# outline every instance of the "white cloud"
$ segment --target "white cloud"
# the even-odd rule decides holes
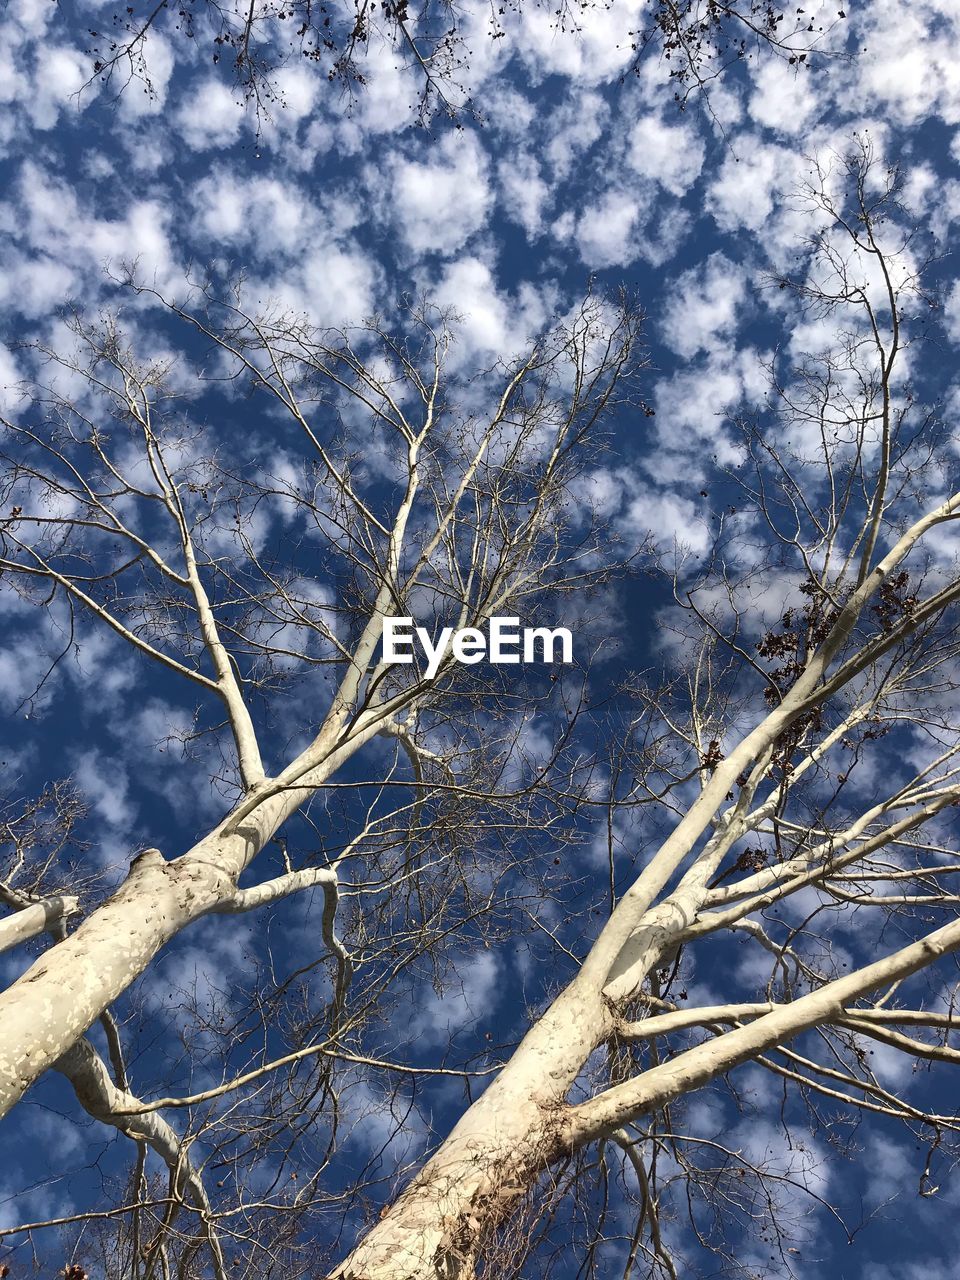
[[[499,163],[498,174],[503,204],[509,217],[523,227],[529,239],[536,237],[542,229],[545,206],[549,200],[550,188],[543,180],[538,160],[528,152],[522,151]]]
[[[211,78],[201,83],[180,106],[175,115],[179,131],[187,145],[196,151],[229,146],[237,141],[244,127],[245,119],[237,91],[218,80]]]
[[[960,345],[960,280],[951,286],[944,300],[943,313],[944,325],[948,335],[955,344]]]
[[[602,82],[616,78],[636,57],[634,33],[643,26],[643,0],[626,0],[621,4],[578,8],[575,17],[567,16],[568,29],[560,30],[555,7],[525,6],[520,13],[519,30],[511,35],[524,60],[537,77],[554,74],[566,76],[581,84]]]
[[[689,550],[697,554],[704,554],[709,544],[709,532],[702,512],[691,500],[672,493],[657,491],[651,487],[638,492],[617,524],[638,545],[643,542],[647,535],[651,535],[657,546],[663,549],[677,548]]]
[[[279,252],[293,253],[300,249],[309,235],[319,231],[320,213],[296,181],[283,181],[276,177],[258,176],[244,180],[225,166],[218,166],[211,174],[199,182],[191,197],[202,229],[218,244],[247,247],[257,258],[266,258]]]
[[[452,1037],[469,1026],[492,1019],[499,1002],[500,965],[493,951],[482,951],[473,956],[463,959],[457,966],[457,971],[440,995],[433,991],[418,1002],[416,1009],[412,1012],[409,1024],[411,1034],[420,1038],[421,1043],[448,1045]]]
[[[720,253],[713,253],[703,265],[682,273],[670,290],[661,325],[665,339],[678,354],[689,358],[700,353],[733,346],[740,310],[745,297],[744,269]]]
[[[393,43],[372,34],[365,56],[365,82],[360,94],[323,95],[325,117],[306,136],[306,145],[323,151],[330,147],[340,155],[363,155],[374,138],[415,132],[416,111],[423,85],[411,63]],[[453,96],[457,101],[459,97],[454,91]]]
[[[576,238],[581,256],[587,265],[596,268],[626,265],[635,260],[641,253],[640,239],[642,222],[646,208],[635,193],[628,190],[614,188],[609,190],[595,202],[584,209],[578,220]]]
[[[126,709],[123,704],[123,695],[137,683],[142,659],[129,644],[91,617],[81,616],[75,623],[75,645],[69,662],[65,664],[65,670],[75,684],[78,698],[89,697],[91,690],[96,690],[96,704],[100,715],[122,715]]]
[[[155,198],[139,198],[128,201],[119,217],[103,217],[80,200],[74,189],[31,160],[22,166],[17,187],[19,217],[13,247],[9,248],[3,262],[5,280],[0,285],[0,308],[6,307],[32,317],[50,317],[60,304],[77,298],[93,306],[104,288],[103,267],[119,272],[122,264],[137,262],[141,278],[171,291],[182,281],[182,274],[175,265],[168,231],[174,210]]]
[[[960,15],[953,0],[915,0],[907,7],[895,0],[875,0],[858,14],[858,40],[861,50],[852,75],[838,79],[838,93],[851,112],[867,110],[905,126],[914,126],[929,116],[938,116],[952,125],[960,121],[960,67],[955,56],[960,32]]]
[[[656,447],[648,450],[642,466],[660,483],[687,489],[700,484],[712,457],[722,465],[735,465],[741,458],[739,446],[722,428],[728,411],[742,404],[757,404],[766,392],[768,381],[758,352],[745,346],[739,350],[720,349],[692,367],[683,368],[656,386]]]
[[[620,506],[624,492],[631,478],[622,473],[616,474],[607,468],[598,468],[587,472],[575,479],[571,487],[571,493],[574,499],[588,511],[602,519],[607,518],[614,514]]]
[[[45,647],[37,643],[37,636],[14,638],[7,636],[0,652],[0,706],[7,712],[17,711],[19,716],[30,717],[34,709],[23,710],[23,705],[36,691],[51,665],[51,658]],[[42,696],[41,708],[46,704],[53,689],[49,680]],[[7,591],[0,598],[0,617],[7,612]]]
[[[474,132],[446,133],[440,143],[422,151],[423,159],[397,158],[389,165],[389,179],[385,184],[382,173],[371,172],[367,181],[379,200],[381,215],[391,220],[411,251],[418,256],[434,253],[449,255],[462,248],[471,237],[485,225],[492,199],[488,178],[488,163],[483,149]]]
[[[368,1154],[373,1154],[391,1170],[419,1157],[427,1143],[428,1126],[421,1112],[405,1095],[362,1079],[338,1090],[341,1123],[349,1134],[348,1139]]]
[[[731,139],[730,148],[722,162],[718,176],[709,184],[707,206],[722,230],[727,231],[745,230],[762,232],[770,217],[777,197],[792,188],[802,160],[790,149],[765,142],[755,134],[746,133]]]
[[[180,758],[183,744],[196,728],[194,718],[185,710],[158,698],[151,698],[135,715],[131,726],[134,730],[136,739],[143,754],[152,758],[155,748],[168,751],[175,760]]]
[[[474,365],[492,355],[508,359],[526,345],[530,337],[542,329],[555,299],[551,293],[545,294],[525,283],[512,295],[499,289],[490,267],[477,257],[465,257],[448,266],[431,292],[438,305],[452,308],[464,318],[457,331],[458,340],[450,355],[455,364]]]
[[[650,114],[639,119],[629,132],[627,159],[629,166],[643,176],[657,182],[675,196],[682,196],[696,180],[702,169],[706,146],[693,127],[687,124],[669,124]]]
[[[157,30],[152,30],[146,48],[149,71],[149,86],[136,80],[131,82],[132,92],[123,92],[119,102],[119,111],[126,125],[141,120],[149,123],[148,127],[153,131],[153,137],[146,136],[137,142],[138,149],[153,139],[159,130],[153,118],[162,117],[167,105],[167,97],[175,64],[174,50],[169,40]]]
[[[73,295],[77,276],[65,263],[44,255],[40,257],[13,257],[0,279],[0,307],[12,307],[22,315],[41,317],[48,316]]]
[[[25,101],[25,105],[35,127],[40,130],[50,130],[56,126],[62,112],[83,106],[96,95],[96,87],[92,85],[81,102],[75,97],[90,77],[89,63],[80,53],[67,47],[55,46],[38,56],[31,93]]]
[[[340,245],[331,243],[317,245],[292,269],[285,267],[275,275],[264,275],[250,281],[246,291],[247,298],[254,302],[272,298],[281,304],[306,314],[311,321],[320,325],[340,325],[358,322],[371,313],[375,304],[375,292],[381,273],[376,263],[355,244]]]
[[[550,115],[543,155],[558,179],[567,177],[583,156],[604,134],[610,119],[610,108],[599,93],[573,85],[563,103]]]
[[[124,833],[128,831],[136,817],[138,806],[129,796],[129,776],[122,758],[114,756],[109,757],[92,747],[88,747],[81,753],[77,753],[74,761],[73,774],[76,784],[85,797],[93,811],[110,826]]]
[[[661,266],[668,261],[678,252],[690,233],[693,223],[692,215],[679,205],[660,210],[652,216],[641,239],[640,250],[642,257],[655,267]]]
[[[277,74],[276,83],[281,107],[274,112],[274,121],[279,127],[289,130],[291,123],[298,123],[315,111],[322,86],[314,69],[303,66],[290,66],[282,68]]]
[[[749,114],[754,121],[773,132],[790,136],[804,133],[812,116],[824,114],[824,98],[829,94],[829,83],[825,75],[812,72],[803,64],[791,65],[783,59],[771,58],[762,61],[753,71],[753,89],[748,106]]]
[[[515,88],[506,85],[498,87],[498,91],[492,95],[486,109],[486,120],[488,127],[511,138],[527,139],[534,129],[538,114],[534,102]]]
[[[23,398],[18,389],[18,385],[22,377],[22,373],[13,354],[7,346],[0,341],[0,414],[12,416],[15,411],[23,402]]]

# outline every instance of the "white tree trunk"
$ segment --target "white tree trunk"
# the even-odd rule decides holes
[[[489,1231],[510,1215],[541,1173],[563,1153],[562,1121],[567,1110],[565,1098],[594,1047],[613,1029],[612,1016],[605,1001],[578,978],[567,987],[529,1032],[493,1084],[467,1111],[437,1152],[332,1276],[330,1280],[461,1280],[474,1274],[477,1255]]]
[[[283,823],[342,762],[379,731],[385,713],[370,712],[345,729],[346,713],[336,708],[311,746],[278,777],[249,793],[216,829],[181,857],[169,862],[154,848],[135,859],[120,889],[72,934],[45,953],[0,996],[0,1117],[8,1112],[32,1083],[79,1039],[102,1012],[142,974],[158,951],[189,924],[235,900],[240,873],[253,861]]]
[[[555,1160],[617,1131],[624,1123],[653,1112],[756,1055],[811,1028],[843,1018],[845,1004],[908,976],[940,956],[960,949],[960,921],[955,921],[894,953],[784,1005],[770,1006],[754,1022],[699,1045],[574,1107],[565,1101],[569,1089],[594,1046],[614,1028],[613,1015],[607,1003],[584,992],[579,977],[565,990],[526,1037],[495,1083],[465,1114],[440,1149],[348,1257],[332,1274],[330,1280],[470,1280],[486,1237]]]
[[[0,1048],[0,1115],[5,1113],[38,1076],[66,1052],[89,1027],[102,1011],[134,981],[164,944],[192,920],[204,914],[233,891],[228,876],[194,853],[167,864],[159,853],[138,859],[118,892],[71,935],[40,957],[18,981],[0,996],[0,1021],[5,1029]]]

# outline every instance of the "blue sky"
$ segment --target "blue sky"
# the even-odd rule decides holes
[[[283,106],[258,121],[205,50],[160,30],[148,42],[153,95],[133,84],[118,98],[89,80],[84,29],[105,19],[110,6],[9,0],[0,17],[0,404],[9,413],[23,407],[16,383],[35,368],[22,339],[61,340],[60,307],[76,301],[91,313],[119,302],[113,277],[129,262],[165,295],[181,297],[191,275],[244,276],[247,298],[275,298],[320,324],[347,325],[419,292],[462,315],[453,365],[463,379],[516,352],[596,280],[599,290],[627,287],[644,307],[650,359],[640,390],[655,413],[622,412],[612,424],[610,446],[585,479],[583,493],[628,548],[647,540],[704,554],[718,505],[714,467],[736,457],[730,417],[763,409],[773,353],[790,359],[816,338],[816,322],[769,286],[769,276],[791,270],[810,222],[795,193],[811,166],[867,135],[881,163],[903,167],[905,200],[938,260],[929,279],[939,303],[929,322],[934,339],[911,370],[924,395],[955,405],[960,389],[953,372],[960,335],[960,280],[950,251],[960,206],[960,14],[951,0],[861,3],[806,6],[812,20],[832,27],[831,47],[856,56],[817,56],[800,69],[781,58],[747,58],[679,111],[666,65],[650,55],[633,75],[625,34],[638,19],[639,0],[591,11],[579,36],[557,34],[539,8],[512,19],[507,39],[487,41],[484,15],[467,19],[473,109],[416,126],[417,79],[389,47],[371,49],[368,84],[349,101],[309,65],[279,72]],[[35,692],[63,641],[58,618],[45,621],[5,586],[0,591],[0,746],[10,795],[33,794],[46,779],[73,774],[90,813],[79,858],[111,884],[136,846],[183,846],[223,809],[219,745],[208,737],[184,759],[195,705],[172,678],[152,673],[112,639],[83,623],[76,647]],[[799,1216],[799,1274],[848,1280],[956,1274],[937,1229],[956,1208],[960,1187],[930,1201],[914,1195],[925,1155],[883,1121],[862,1134],[856,1163],[834,1162],[823,1133],[798,1150],[780,1128],[778,1084],[752,1068],[740,1084],[757,1113],[737,1123],[730,1144],[774,1159],[856,1222],[883,1206],[851,1245],[813,1200],[787,1189],[789,1208]],[[295,901],[277,911],[268,931],[249,919],[201,924],[166,953],[127,1008],[140,1091],[153,1095],[170,1075],[188,1080],[175,1035],[188,1018],[180,993],[197,983],[200,1008],[228,1010],[234,975],[317,944],[320,902]],[[79,1116],[64,1085],[47,1080],[1,1129],[0,1226],[97,1207],[130,1162],[122,1140]],[[396,1001],[424,1060],[483,1058],[486,1034],[510,1042],[541,998],[539,938],[492,950],[468,935],[457,957],[461,979],[434,992],[425,971],[397,984]],[[345,1122],[356,1130],[334,1175],[344,1185],[368,1157],[388,1176],[456,1115],[462,1096],[446,1083],[413,1100],[399,1142],[364,1113],[375,1085],[356,1077]],[[664,600],[663,582],[635,578],[607,603],[618,676],[659,652],[654,615]],[[264,456],[256,405],[215,398],[191,408],[241,459]],[[146,302],[121,301],[147,352],[179,345],[197,363],[201,350]],[[720,1091],[697,1101],[704,1126],[729,1127],[731,1114]],[[303,729],[288,704],[270,721],[281,747]],[[744,1259],[771,1277],[789,1273],[752,1243]],[[584,882],[600,883],[603,866],[585,857]],[[931,1255],[911,1270],[911,1236]],[[2,964],[7,979],[28,959],[19,956]],[[323,1142],[308,1134],[305,1162]],[[13,1254],[25,1275],[27,1250]],[[277,439],[277,469],[288,442]]]

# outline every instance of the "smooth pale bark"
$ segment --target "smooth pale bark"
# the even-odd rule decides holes
[[[333,1280],[459,1280],[474,1275],[476,1257],[487,1233],[516,1207],[517,1200],[531,1189],[538,1175],[569,1149],[565,1125],[567,1095],[594,1049],[614,1032],[617,1021],[613,1003],[603,990],[624,941],[632,942],[636,905],[626,898],[616,911],[581,970],[528,1033],[495,1082],[465,1114],[438,1151],[342,1265],[332,1273]],[[625,970],[646,972],[696,911],[710,874],[745,828],[739,804],[727,815],[700,858],[673,895],[643,917],[642,944],[631,946]]]
[[[0,921],[0,953],[29,940],[56,925],[66,917],[77,911],[79,903],[77,897],[70,895],[50,897],[19,910]]]
[[[564,1102],[565,1095],[596,1042],[613,1029],[612,1015],[605,1004],[583,996],[572,983],[523,1042],[500,1077],[460,1121],[440,1149],[350,1255],[332,1274],[329,1280],[467,1280],[475,1274],[477,1256],[491,1230],[506,1217],[549,1165],[597,1140],[614,1135],[621,1125],[657,1110],[773,1046],[787,1042],[809,1028],[845,1019],[845,1005],[887,984],[905,978],[941,956],[960,949],[960,921],[956,921],[876,962],[785,1005],[718,1008],[708,1011],[722,1018],[756,1012],[756,1020],[696,1047],[575,1107]]]
[[[623,1002],[636,992],[649,969],[647,943],[642,939],[640,957],[632,953],[631,938],[646,922],[646,914],[677,870],[694,851],[701,837],[722,809],[727,795],[737,789],[737,777],[751,771],[799,716],[820,705],[895,644],[960,597],[960,583],[955,582],[921,603],[903,623],[862,648],[827,675],[869,601],[927,532],[960,516],[960,493],[955,494],[909,527],[850,596],[838,613],[831,630],[779,705],[752,729],[716,767],[709,781],[612,913],[582,968],[592,978],[604,972],[607,997]]]
[[[333,1275],[331,1280],[463,1280],[474,1275],[476,1258],[488,1232],[513,1211],[519,1198],[530,1191],[538,1176],[568,1150],[565,1120],[569,1110],[566,1096],[594,1050],[616,1027],[615,1008],[603,989],[620,951],[636,927],[636,902],[627,898],[618,907],[581,970],[527,1034],[495,1082],[463,1116],[443,1145]],[[672,939],[672,931],[688,921],[692,886],[704,893],[707,871],[741,833],[740,815],[735,810],[711,842],[712,854],[692,872],[682,903],[669,900],[646,914],[642,954],[631,948],[630,975],[650,967]],[[727,788],[717,788],[721,801]]]
[[[703,1085],[720,1074],[778,1044],[788,1041],[809,1028],[844,1019],[844,1005],[881,987],[904,979],[942,956],[960,950],[960,919],[887,956],[778,1008],[748,1024],[694,1048],[571,1109],[566,1128],[566,1138],[571,1150],[607,1135],[624,1122],[660,1109],[676,1098]]]
[[[7,1113],[33,1082],[78,1040],[101,1013],[141,975],[162,947],[192,922],[219,909],[236,897],[238,875],[253,861],[287,817],[358,748],[378,732],[387,709],[363,715],[347,732],[346,713],[328,721],[311,747],[278,778],[261,783],[211,834],[179,858],[167,863],[158,850],[149,850],[135,860],[121,888],[71,935],[46,952],[0,996],[0,1116]]]
[[[202,847],[169,864],[156,851],[137,860],[119,891],[72,935],[44,954],[0,998],[0,1023],[4,1028],[0,1049],[0,1115],[6,1112],[41,1073],[52,1065],[134,980],[169,939],[232,892],[231,877],[210,858],[203,858]]]
[[[566,1095],[591,1054],[616,1026],[616,1009],[626,1005],[668,947],[692,925],[706,899],[710,879],[735,841],[749,828],[750,816],[744,812],[782,734],[798,717],[824,701],[894,643],[960,595],[958,583],[923,602],[905,622],[830,672],[868,601],[927,531],[958,516],[960,493],[956,495],[914,523],[848,597],[826,638],[782,701],[719,762],[697,798],[617,905],[575,977],[525,1038],[495,1083],[464,1115],[438,1151],[334,1273],[331,1280],[468,1280],[486,1235],[555,1159],[597,1137],[609,1135],[632,1115],[654,1109],[750,1056],[818,1021],[829,1021],[844,1000],[875,987],[901,964],[906,974],[960,944],[960,924],[930,937],[899,954],[808,997],[723,1037],[725,1047],[691,1061],[687,1054],[583,1106],[572,1123]],[[718,826],[672,893],[657,905],[657,897],[696,849],[711,823]],[[735,807],[723,814],[726,799],[735,789],[741,793]],[[747,773],[752,779],[745,788],[736,780]]]
[[[416,704],[416,687],[378,705],[364,706],[360,688],[369,676],[367,696],[377,687],[378,668],[370,669],[386,615],[396,599],[404,534],[419,484],[417,453],[432,423],[432,403],[421,435],[406,434],[409,477],[387,541],[383,581],[329,712],[314,742],[276,778],[264,779],[249,714],[238,697],[234,678],[193,561],[188,532],[180,519],[187,566],[207,647],[219,676],[214,681],[151,649],[150,655],[224,697],[230,716],[246,793],[231,815],[194,848],[169,863],[156,851],[137,859],[122,887],[73,934],[52,948],[0,997],[0,1022],[5,1030],[0,1052],[0,1117],[7,1112],[38,1077],[74,1044],[95,1019],[142,974],[161,947],[196,919],[238,903],[238,879],[287,818],[363,744],[389,725],[396,711]],[[514,389],[531,366],[530,360],[509,380],[498,410],[466,472],[454,501],[456,506],[495,435]],[[97,616],[143,650],[137,638],[73,584],[46,566],[43,571],[88,605]],[[350,962],[331,929],[336,893],[326,892],[325,926],[344,971]],[[176,516],[179,509],[174,492],[154,470]],[[244,889],[239,898],[255,905],[259,893]],[[271,900],[276,885],[262,899]]]
[[[463,1116],[442,1146],[348,1257],[331,1275],[331,1280],[466,1280],[474,1275],[477,1256],[489,1232],[515,1209],[519,1199],[531,1190],[539,1175],[570,1150],[567,1095],[593,1051],[617,1029],[614,1003],[604,991],[609,966],[617,959],[609,943],[624,927],[624,916],[632,915],[633,903],[620,905],[580,972],[532,1027],[494,1083]],[[736,809],[730,813],[675,893],[644,917],[641,948],[631,947],[629,970],[647,972],[695,911],[710,873],[743,830],[742,814]]]
[[[180,528],[189,576],[205,641],[218,675],[216,682],[152,650],[152,656],[223,696],[230,715],[245,793],[235,810],[212,833],[184,855],[168,863],[156,849],[136,859],[121,889],[73,934],[51,949],[0,997],[0,1023],[4,1031],[0,1053],[0,1118],[10,1109],[37,1078],[66,1052],[106,1008],[132,984],[166,943],[196,919],[221,909],[238,894],[238,879],[288,817],[359,748],[382,730],[399,708],[415,703],[415,693],[406,692],[377,705],[363,706],[360,693],[382,633],[383,621],[395,597],[405,531],[419,483],[417,456],[420,440],[408,439],[408,480],[388,538],[385,573],[369,616],[326,717],[313,743],[276,778],[265,779],[252,723],[237,686],[193,558],[192,545],[173,484],[160,459],[153,470]],[[141,649],[138,639],[68,580],[48,568],[49,576],[86,602],[95,614]],[[151,463],[155,460],[152,432],[145,422]],[[369,688],[377,688],[374,670]]]
[[[187,1149],[179,1135],[158,1113],[130,1114],[140,1100],[114,1083],[105,1064],[89,1040],[82,1038],[54,1063],[54,1069],[66,1077],[73,1087],[79,1101],[87,1113],[104,1124],[114,1127],[132,1140],[145,1143],[162,1159],[173,1176],[172,1188],[174,1195],[184,1198],[197,1211],[200,1220],[197,1233],[205,1237],[211,1248],[217,1280],[226,1280],[227,1273],[221,1247],[212,1226],[213,1212],[201,1178],[191,1162]]]
[[[576,978],[528,1033],[500,1075],[457,1124],[445,1142],[375,1226],[331,1276],[332,1280],[450,1280],[474,1275],[477,1254],[489,1229],[509,1215],[540,1173],[561,1154],[561,1121],[567,1109],[564,1100],[596,1043],[614,1029],[611,1011],[598,992]]]

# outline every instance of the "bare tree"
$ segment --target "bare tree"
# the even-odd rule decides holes
[[[960,948],[953,811],[960,801],[956,697],[958,566],[949,533],[960,514],[946,429],[911,386],[908,350],[924,336],[923,247],[898,203],[898,182],[862,144],[814,170],[801,199],[812,231],[798,276],[771,278],[772,298],[792,298],[809,353],[771,363],[771,401],[758,417],[731,422],[740,463],[715,477],[718,515],[711,554],[670,564],[675,603],[661,612],[666,676],[628,679],[608,710],[588,677],[518,687],[489,667],[385,667],[376,654],[384,617],[401,612],[449,624],[536,610],[603,578],[617,551],[578,503],[603,413],[641,410],[633,380],[638,319],[631,306],[588,303],[514,362],[471,379],[456,375],[449,324],[427,308],[353,334],[319,334],[287,316],[249,315],[240,298],[172,312],[218,355],[205,363],[236,397],[254,389],[308,444],[298,467],[286,466],[287,436],[271,438],[271,461],[203,448],[171,358],[136,362],[114,326],[76,326],[84,358],[49,352],[42,414],[9,421],[4,568],[28,595],[80,609],[223,709],[196,722],[224,753],[219,785],[238,794],[227,817],[179,858],[146,851],[117,891],[0,996],[6,1107],[50,1066],[66,1075],[87,1113],[119,1130],[139,1152],[110,1205],[58,1224],[99,1222],[103,1253],[118,1274],[226,1275],[237,1260],[256,1274],[399,1280],[594,1272],[613,1257],[627,1274],[679,1276],[704,1247],[730,1272],[752,1273],[736,1244],[747,1227],[769,1242],[779,1275],[793,1267],[789,1197],[804,1181],[747,1153],[691,1104],[714,1094],[741,1108],[739,1067],[768,1075],[785,1089],[780,1109],[804,1107],[815,1133],[841,1134],[874,1115],[901,1123],[927,1146],[919,1190],[932,1194],[949,1161],[959,1120],[930,1090],[905,1090],[877,1071],[874,1046],[925,1066],[958,1061],[950,957]],[[133,1088],[121,1051],[152,1020],[126,993],[162,946],[198,919],[271,908],[313,889],[323,898],[319,945],[281,973],[269,954],[233,989],[185,1002],[181,1062],[162,1062],[155,1085]],[[544,945],[521,1043],[444,1045],[441,1060],[417,1050],[410,1000],[463,978],[457,937],[494,950],[528,930]],[[298,707],[326,675],[336,679],[312,740],[267,777],[262,708]],[[427,1158],[403,1139],[417,1126],[416,1089],[463,1089],[460,1117]],[[555,732],[534,755],[517,714],[540,695]],[[271,501],[294,513],[277,543],[257,535],[254,514]],[[369,1159],[350,1152],[351,1133],[375,1133]],[[102,1015],[110,1068],[86,1031]],[[335,598],[309,587],[321,574],[339,583]],[[628,1233],[611,1202],[633,1207]],[[585,841],[595,861],[573,873]]]
[[[22,417],[6,419],[2,572],[27,601],[54,611],[72,636],[82,621],[104,628],[198,698],[187,750],[210,754],[229,813],[185,852],[143,849],[106,902],[88,894],[82,923],[71,933],[77,898],[46,900],[29,933],[48,929],[51,945],[4,994],[4,1111],[49,1067],[66,1076],[86,1113],[130,1138],[139,1153],[130,1181],[117,1191],[132,1215],[124,1249],[147,1276],[174,1263],[224,1269],[224,1234],[191,1148],[208,1129],[230,1151],[269,1148],[334,1100],[333,1063],[390,1067],[362,1050],[364,1025],[385,1012],[390,986],[423,956],[435,963],[443,942],[488,917],[495,937],[497,886],[521,862],[524,833],[546,831],[559,819],[523,766],[521,706],[531,703],[494,668],[459,664],[447,652],[436,673],[380,660],[384,617],[409,615],[433,628],[477,626],[513,610],[533,620],[546,601],[604,581],[611,569],[598,529],[573,529],[562,507],[607,414],[632,398],[639,316],[632,304],[591,298],[514,360],[476,377],[449,368],[456,325],[426,304],[352,332],[319,332],[292,315],[247,313],[238,293],[194,310],[163,304],[198,348],[196,373],[167,353],[139,360],[112,318],[91,325],[73,317],[74,350],[34,347],[41,378]],[[250,983],[248,1011],[205,1027],[204,1058],[220,1054],[223,1084],[189,1093],[201,1117],[183,1134],[132,1092],[114,1005],[163,946],[200,918],[258,911],[314,889],[323,896],[319,954],[279,986]],[[225,404],[245,395],[271,426],[248,453],[190,422],[208,361]],[[158,1200],[150,1192],[147,1151],[166,1164],[170,1183]],[[8,930],[27,937],[28,900],[11,897]],[[546,680],[543,697],[563,697],[575,722],[578,690]],[[247,1217],[270,1205],[238,1184],[235,1196]],[[317,1200],[315,1178],[288,1207],[302,1211]],[[100,1019],[110,1064],[85,1033]],[[299,978],[318,969],[331,975],[329,992]],[[257,523],[268,508],[280,533],[266,540]],[[343,941],[342,891],[350,901],[350,948]],[[142,305],[162,304],[150,291],[130,285]],[[261,881],[240,887],[240,876],[256,864]],[[238,1117],[231,1095],[253,1084]],[[299,745],[284,757],[283,722]],[[206,1114],[223,1097],[229,1118]],[[263,742],[281,767],[268,774]]]
[[[565,987],[534,1023],[499,1075],[333,1275],[341,1280],[474,1275],[485,1251],[496,1274],[518,1274],[527,1250],[566,1196],[581,1196],[598,1166],[607,1177],[617,1148],[637,1181],[638,1219],[626,1269],[678,1276],[660,1211],[681,1199],[660,1186],[658,1167],[678,1168],[694,1235],[736,1265],[728,1243],[707,1226],[720,1194],[734,1213],[745,1193],[728,1189],[745,1176],[765,1189],[761,1221],[780,1245],[779,1265],[790,1266],[770,1177],[724,1145],[721,1134],[685,1132],[678,1103],[747,1062],[790,1082],[823,1124],[823,1107],[895,1117],[926,1138],[930,1150],[920,1190],[959,1122],[886,1087],[871,1069],[868,1045],[877,1043],[923,1062],[957,1062],[960,1052],[949,1043],[955,994],[941,962],[960,947],[953,881],[958,853],[948,816],[960,801],[956,712],[957,601],[960,595],[955,553],[938,538],[960,514],[960,494],[945,492],[937,421],[919,407],[901,369],[912,310],[924,311],[913,237],[896,202],[896,174],[881,171],[862,142],[849,158],[819,169],[802,197],[816,227],[801,280],[776,279],[837,333],[836,346],[811,352],[775,389],[773,427],[743,422],[743,464],[729,476],[745,503],[736,532],[722,527],[707,570],[677,573],[678,652],[689,654],[690,670],[679,686],[642,695],[650,756],[618,803],[651,807],[636,836],[642,870],[631,882],[618,881],[610,917]],[[730,935],[744,937],[769,967],[760,989],[741,989],[728,972],[722,1004],[687,1004],[683,957],[713,950]],[[745,561],[736,539],[753,539],[760,519],[767,536]],[[527,1231],[506,1230],[521,1204],[530,1220]]]

